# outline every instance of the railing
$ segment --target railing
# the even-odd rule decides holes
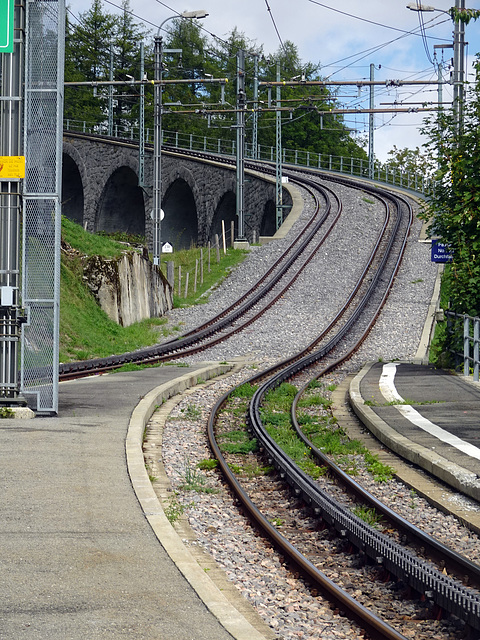
[[[460,365],[463,359],[463,372],[464,376],[469,376],[472,371],[473,375],[473,380],[479,382],[480,362],[479,354],[480,352],[480,318],[457,313],[450,311],[446,311],[445,314],[447,318],[447,331],[449,338],[449,351],[455,358],[456,365]]]
[[[345,157],[300,150],[282,149],[282,164],[318,169],[361,177],[368,178],[368,160],[350,157]],[[166,146],[194,151],[209,152],[221,155],[236,156],[236,141],[178,132],[162,131],[162,146]],[[387,166],[376,165],[374,172],[374,180],[382,182],[424,194],[430,193],[431,181],[425,175],[391,169]],[[68,131],[102,135],[109,135],[107,123],[93,124],[84,121],[64,120],[64,129]],[[245,152],[245,158],[275,163],[275,147],[259,145],[255,154],[252,145],[247,142]],[[132,126],[127,127],[115,125],[111,133],[115,137],[131,140],[138,141],[139,137],[139,128]],[[153,144],[153,129],[145,128],[145,144]]]

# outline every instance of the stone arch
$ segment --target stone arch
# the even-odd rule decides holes
[[[164,218],[161,225],[161,241],[170,243],[175,250],[190,248],[192,245],[196,245],[198,241],[198,219],[196,203],[191,187],[183,178],[177,177],[170,185],[167,189],[162,201],[162,208],[164,212]]]
[[[83,226],[84,222],[84,201],[85,195],[84,186],[86,182],[87,171],[82,157],[76,147],[66,142],[63,144],[62,168],[62,215]]]
[[[273,236],[276,231],[276,208],[274,200],[268,200],[265,204],[263,213],[260,225],[260,236]]]
[[[83,226],[84,204],[84,194],[83,185],[80,172],[78,167],[74,160],[67,154],[63,154],[62,165],[62,215],[78,224]]]
[[[214,215],[211,222],[209,236],[210,240],[213,241],[216,233],[220,237],[222,233],[222,219],[224,222],[226,231],[229,233],[232,221],[234,222],[235,236],[237,232],[236,195],[233,190],[227,190],[221,197],[216,207]]]
[[[123,164],[112,171],[104,186],[99,203],[96,216],[95,231],[105,231],[110,233],[118,231],[145,237],[145,207],[143,190],[138,186],[138,178],[135,170]]]

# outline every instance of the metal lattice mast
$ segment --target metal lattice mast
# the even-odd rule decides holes
[[[159,267],[161,260],[161,187],[162,183],[161,174],[161,138],[162,116],[162,89],[161,85],[162,77],[162,58],[163,40],[162,36],[156,35],[154,43],[154,78],[155,82],[154,87],[154,157],[153,180],[153,210],[152,214],[153,222],[153,235],[152,242],[153,264]]]
[[[24,143],[26,170],[23,188],[24,209],[23,218],[23,255],[22,294],[28,320],[22,331],[22,389],[38,413],[58,413],[58,390],[60,279],[61,203],[64,65],[65,43],[65,0],[27,0],[26,36]]]
[[[0,404],[17,405],[24,402],[20,395],[18,379],[18,349],[20,333],[20,322],[22,314],[19,296],[20,232],[21,194],[20,171],[18,179],[13,177],[15,172],[8,171],[5,178],[0,178]],[[8,8],[8,17],[11,27],[8,33],[9,45],[4,52],[0,53],[1,69],[0,134],[0,155],[9,160],[23,156],[22,141],[23,86],[24,58],[25,7],[24,1],[16,2],[13,8],[13,0]]]
[[[454,52],[454,67],[453,90],[453,106],[456,124],[458,133],[462,130],[463,118],[464,85],[465,77],[465,23],[459,20],[455,21],[454,32],[454,40],[453,44]],[[456,0],[455,7],[457,11],[465,10],[465,0]]]
[[[283,205],[282,182],[282,141],[281,118],[281,93],[280,84],[277,84],[276,91],[276,229],[278,230],[283,222]],[[280,83],[280,62],[277,62],[277,83]]]
[[[111,137],[113,134],[113,85],[109,85],[108,90],[108,135]],[[111,42],[110,47],[110,51],[109,74],[109,80],[113,82],[114,72],[114,62],[113,49],[113,45]]]
[[[258,75],[258,57],[256,54],[254,57],[254,101],[253,124],[252,147],[252,155],[253,159],[258,160],[258,96],[259,92]]]
[[[145,93],[145,88],[144,84],[140,84],[140,103],[139,126],[139,158],[138,181],[138,185],[143,188],[145,184],[144,168],[145,164],[145,120],[144,115]],[[144,43],[140,42],[140,80],[144,81]]]
[[[245,136],[245,108],[246,104],[245,85],[245,51],[239,50],[237,54],[237,116],[236,137],[237,141],[236,150],[236,208],[238,225],[237,234],[237,239],[241,241],[245,240],[244,223],[244,158]]]
[[[368,177],[373,180],[374,176],[374,115],[373,111],[374,107],[374,86],[372,83],[370,86],[370,109],[371,111],[369,117],[369,135],[368,158],[369,162],[368,171]],[[370,64],[370,80],[373,84],[374,80],[374,64]]]

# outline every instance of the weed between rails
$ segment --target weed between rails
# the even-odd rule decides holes
[[[336,388],[333,384],[327,387],[315,380],[309,386],[307,393],[300,399],[298,421],[307,438],[320,450],[330,457],[348,474],[357,475],[361,468],[365,468],[377,482],[386,482],[393,477],[394,470],[380,462],[377,456],[371,453],[357,440],[350,440],[331,412],[331,402],[327,395]],[[249,401],[257,388],[247,383],[236,389],[231,395],[221,414],[217,427],[217,438],[221,451],[236,457],[230,464],[232,471],[238,475],[245,475],[249,477],[270,472],[270,467],[263,467],[256,462],[252,462],[252,455],[258,451],[258,441],[251,436],[245,420]],[[284,382],[266,395],[261,411],[262,421],[268,433],[305,473],[316,479],[326,473],[326,468],[318,464],[309,447],[302,442],[293,428],[290,419],[290,408],[297,391],[296,386]]]
[[[364,466],[377,482],[385,482],[393,478],[394,470],[380,462],[377,456],[371,453],[357,440],[351,440],[338,424],[336,419],[331,413],[331,402],[325,394],[325,388],[317,381],[313,381],[297,405],[302,411],[297,414],[298,422],[304,433],[313,445],[335,461],[338,466],[351,475],[359,474],[360,465]],[[298,390],[292,384],[284,383],[266,395],[262,411],[262,419],[269,434],[301,468],[315,479],[326,472],[325,468],[318,466],[309,448],[298,437],[290,422],[290,407]],[[326,391],[332,391],[335,387],[329,386]],[[321,388],[322,394],[316,391]]]
[[[202,474],[198,464],[194,466],[188,457],[185,457],[184,462],[184,470],[182,478],[183,482],[179,486],[179,490],[190,491],[195,491],[199,493],[218,493],[217,489],[208,486],[206,477]]]

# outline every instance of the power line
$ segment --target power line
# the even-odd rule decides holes
[[[341,67],[331,74],[329,77],[331,77],[335,74],[347,68],[349,68],[354,64],[365,58],[370,54],[375,53],[389,45],[394,43],[410,35],[422,35],[418,33],[419,27],[418,27],[408,32],[403,32],[402,35],[389,41],[351,55],[336,61],[330,64],[324,65],[324,69],[355,57],[355,61],[348,65]],[[442,19],[442,22],[434,22],[437,18],[432,18],[429,22],[435,24],[430,24],[429,29],[448,21]]]
[[[316,0],[307,0],[311,3],[322,7],[329,10],[346,16],[361,21],[395,31],[400,32],[406,35],[410,35],[411,32],[395,27],[381,23],[349,13],[321,3]]]
[[[281,37],[274,19],[273,14],[269,5],[268,0],[265,0],[265,5],[266,3],[267,10],[269,13],[275,30],[279,40],[282,48],[285,54],[287,56],[287,52],[284,44]]]

